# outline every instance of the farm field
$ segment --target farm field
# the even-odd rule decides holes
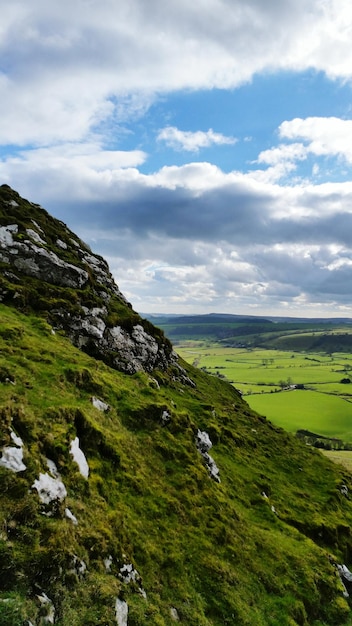
[[[233,348],[214,343],[198,341],[185,341],[176,347],[177,352],[186,360],[214,375],[226,378],[230,382],[241,392],[250,406],[259,413],[264,415],[274,423],[291,432],[304,429],[329,437],[339,438],[346,442],[352,442],[352,384],[341,383],[341,380],[352,379],[352,354],[339,352],[330,354],[284,350]]]
[[[326,450],[322,450],[323,454],[335,463],[343,465],[347,469],[352,472],[352,451],[344,451]]]
[[[345,441],[352,442],[352,404],[336,396],[313,391],[299,390],[279,392],[273,395],[263,394],[254,395],[248,398],[250,406],[259,413],[266,416],[276,424],[293,433],[305,429],[322,435],[326,437],[337,438]]]

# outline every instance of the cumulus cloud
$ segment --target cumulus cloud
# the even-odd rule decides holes
[[[202,131],[190,132],[192,131],[182,131],[176,128],[177,127],[168,126],[159,131],[157,138],[158,141],[163,141],[170,147],[176,150],[184,150],[190,152],[197,152],[201,148],[205,148],[214,145],[223,145],[228,144],[232,145],[236,143],[236,139],[232,137],[227,137],[220,133],[217,133],[210,129],[206,132]]]
[[[136,308],[142,311],[203,311],[205,306],[211,310],[275,313],[290,306],[288,314],[301,314],[302,306],[312,314],[321,314],[318,307],[324,304],[324,312],[332,314],[346,314],[345,308],[351,304],[350,286],[352,278],[352,183],[327,183],[323,185],[303,185],[281,186],[268,182],[260,182],[250,173],[233,172],[225,173],[209,163],[195,163],[179,167],[163,168],[154,174],[141,174],[136,167],[121,168],[125,158],[119,154],[119,166],[114,169],[114,154],[96,153],[92,144],[90,154],[77,154],[76,148],[63,147],[51,155],[43,149],[33,151],[28,168],[28,152],[20,159],[9,159],[0,169],[3,178],[22,181],[22,194],[41,203],[91,244],[92,248],[106,257],[120,287]],[[126,158],[138,161],[143,155],[130,155]]]
[[[17,0],[3,11],[0,30],[0,54],[3,61],[0,76],[0,144],[43,145],[55,141],[81,140],[100,124],[121,114],[125,120],[129,104],[132,114],[147,107],[158,94],[183,89],[233,88],[251,79],[254,74],[264,70],[286,69],[300,70],[311,68],[324,71],[330,76],[350,79],[352,70],[352,54],[349,35],[350,7],[348,0],[288,0],[266,3],[259,1],[198,0],[191,4],[185,0],[152,0],[147,4],[142,0],[93,2],[86,0],[51,2]]]
[[[311,153],[318,156],[340,156],[350,163],[352,163],[352,120],[349,120],[332,117],[327,118],[321,117],[310,117],[305,119],[297,118],[282,123],[279,128],[279,133],[281,137],[289,140],[296,139],[300,139],[305,142],[305,146],[301,146],[302,154],[306,153]],[[292,145],[283,147],[287,150],[292,147]]]
[[[300,313],[302,305],[316,315],[320,302],[328,314],[341,312],[352,303],[349,287],[352,277],[352,182],[315,185],[289,177],[309,158],[317,175],[323,158],[337,157],[349,166],[352,162],[352,121],[331,117],[284,120],[278,129],[279,145],[262,150],[248,171],[225,171],[211,162],[196,162],[162,167],[151,173],[141,173],[149,156],[141,149],[119,150],[111,139],[126,122],[142,117],[162,94],[183,90],[233,89],[250,81],[255,74],[280,70],[318,70],[335,79],[352,79],[351,12],[349,0],[246,0],[196,0],[192,4],[185,0],[75,1],[15,0],[3,8],[0,26],[0,145],[10,148],[0,163],[0,177],[25,196],[42,205],[65,222],[108,259],[118,283],[136,307],[142,310],[207,310],[275,312],[275,307],[290,307],[289,314]],[[236,143],[235,138],[213,131],[183,131],[171,125],[168,118],[156,137],[172,148],[190,153],[204,148]]]
[[[333,117],[309,117],[304,119],[298,118],[282,122],[278,129],[278,134],[281,139],[294,143],[282,143],[277,146],[268,149],[260,153],[255,163],[269,166],[266,170],[257,172],[256,177],[264,181],[271,182],[278,181],[295,171],[299,163],[311,158],[317,159],[324,158],[337,158],[349,166],[352,162],[352,120]],[[317,176],[321,170],[318,162],[314,162],[312,168],[312,175]]]

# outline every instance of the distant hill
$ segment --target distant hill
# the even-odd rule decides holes
[[[348,318],[307,318],[246,316],[223,314],[206,314],[202,315],[169,316],[165,315],[155,316],[149,315],[149,320],[162,329],[171,340],[175,342],[196,339],[202,339],[210,341],[220,341],[225,345],[269,348],[280,349],[330,352],[349,351],[352,346],[352,335],[350,335],[352,320]]]

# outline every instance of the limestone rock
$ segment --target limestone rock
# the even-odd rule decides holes
[[[32,305],[34,309],[43,311],[54,330],[63,330],[75,345],[95,357],[103,360],[116,369],[132,374],[142,370],[150,372],[156,368],[166,369],[171,365],[177,366],[177,355],[172,351],[172,347],[161,331],[153,327],[147,320],[143,320],[132,308],[117,286],[105,260],[96,254],[61,222],[50,216],[44,209],[23,199],[7,185],[1,185],[0,190],[0,262],[6,266],[0,281],[0,300],[20,308]],[[183,375],[180,367],[178,373],[181,380]]]

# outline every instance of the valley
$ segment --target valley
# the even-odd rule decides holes
[[[275,424],[294,434],[300,431],[306,431],[321,436],[310,442],[326,451],[343,450],[346,454],[339,455],[339,462],[350,464],[347,452],[352,446],[352,352],[350,347],[351,327],[348,320],[281,320],[277,322],[253,318],[236,320],[234,316],[197,316],[195,325],[189,316],[173,320],[169,318],[161,326],[169,331],[174,339],[180,337],[175,349],[185,360],[206,372],[226,380],[239,390],[252,409],[265,416]],[[247,334],[248,329],[256,331]]]

